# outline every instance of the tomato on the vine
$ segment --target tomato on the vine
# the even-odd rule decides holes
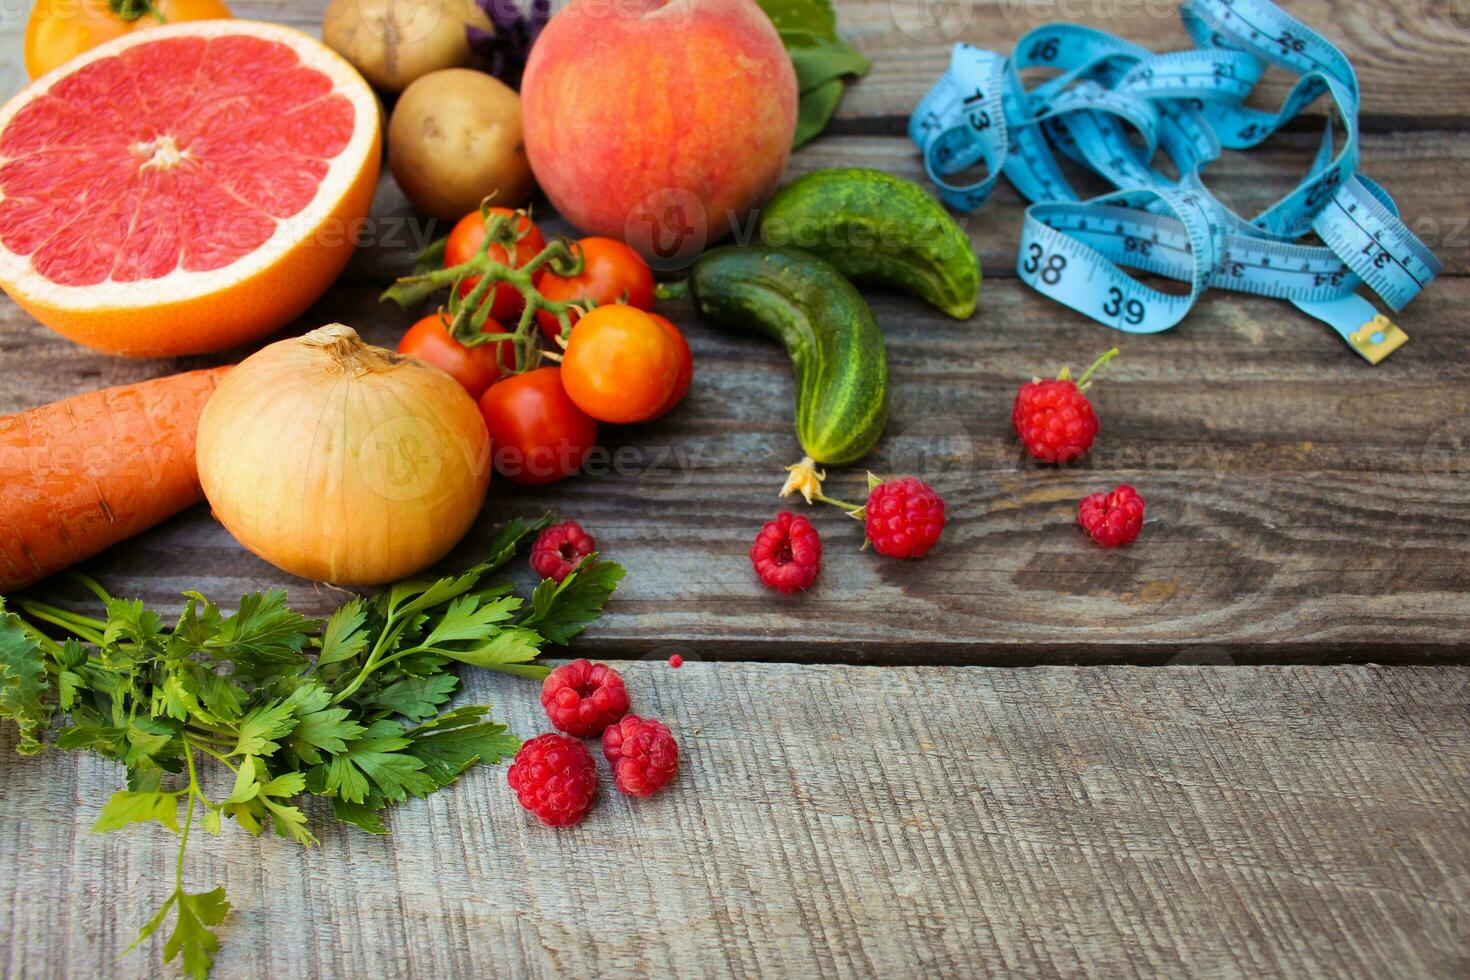
[[[545,367],[510,377],[491,386],[480,399],[480,407],[489,432],[493,462],[497,470],[512,481],[533,485],[551,483],[571,475],[580,469],[597,440],[598,423],[578,408],[565,392],[559,368]]]
[[[581,239],[572,245],[572,252],[584,256],[584,270],[575,277],[559,277],[548,268],[537,273],[536,287],[546,299],[561,302],[587,302],[602,306],[621,302],[640,310],[651,310],[654,302],[654,281],[652,271],[634,249],[611,238],[593,236]],[[538,323],[546,337],[554,342],[560,334],[560,326],[556,317],[543,311],[537,311]],[[578,315],[574,312],[570,317],[575,324]]]
[[[502,207],[487,208],[489,215],[516,219],[515,230],[522,236],[513,248],[513,259],[500,244],[491,244],[486,253],[495,261],[517,269],[523,266],[545,249],[546,241],[538,227],[524,214]],[[463,217],[452,230],[446,243],[444,267],[449,268],[467,261],[475,256],[486,235],[486,217],[477,211]],[[520,292],[509,286],[500,283],[491,289],[488,297],[491,302],[490,318],[509,324],[519,318],[524,308],[524,300]],[[469,277],[462,283],[460,296],[468,296],[478,282],[478,277]]]
[[[619,424],[641,422],[653,417],[667,402],[674,390],[680,373],[680,354],[670,335],[647,313],[622,303],[595,308],[576,322],[562,360],[562,379],[568,395],[582,411],[599,420]]]
[[[650,312],[648,316],[661,326],[674,344],[679,360],[679,369],[674,388],[667,399],[651,418],[656,419],[670,412],[682,402],[691,387],[693,374],[693,364],[692,353],[684,336],[672,322],[659,314]]]
[[[29,18],[24,41],[24,57],[28,74],[34,79],[98,45],[136,30],[180,22],[231,18],[231,12],[220,0],[136,0],[38,0]]]
[[[508,342],[490,343],[468,348],[453,338],[448,331],[451,320],[446,314],[438,313],[421,319],[405,333],[398,346],[398,353],[419,358],[443,370],[460,383],[473,398],[477,399],[500,378],[513,372],[516,358],[514,345]],[[503,326],[493,320],[487,320],[482,329],[485,334],[508,334]]]

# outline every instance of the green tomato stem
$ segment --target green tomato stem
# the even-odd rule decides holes
[[[556,318],[561,328],[561,336],[566,339],[571,329],[571,312],[585,309],[585,303],[555,301],[544,296],[535,285],[536,274],[545,267],[561,278],[579,275],[585,270],[585,257],[564,240],[556,240],[518,267],[497,260],[488,250],[496,244],[507,254],[512,254],[523,233],[518,233],[509,217],[498,214],[487,216],[486,233],[473,257],[460,264],[400,279],[384,296],[403,302],[417,301],[445,287],[451,287],[449,335],[464,347],[471,348],[490,343],[513,343],[516,352],[514,373],[524,373],[541,363],[537,314],[543,312]],[[489,316],[495,290],[502,285],[519,292],[524,303],[515,331],[507,335],[484,332],[483,327]],[[460,297],[461,284],[472,279],[477,282],[467,295]]]

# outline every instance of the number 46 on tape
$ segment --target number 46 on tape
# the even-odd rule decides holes
[[[1069,23],[1043,26],[1022,37],[1012,58],[961,44],[955,47],[949,69],[918,106],[908,128],[945,203],[970,211],[984,204],[1002,173],[1029,201],[1018,260],[1020,278],[1044,294],[1113,328],[1132,333],[1161,333],[1181,321],[1207,287],[1216,287],[1283,299],[1331,326],[1363,357],[1376,364],[1408,340],[1404,332],[1358,293],[1365,284],[1396,312],[1442,271],[1439,261],[1400,219],[1396,205],[1384,190],[1359,172],[1359,82],[1338,48],[1266,0],[1184,0],[1180,15],[1196,48],[1159,55],[1105,32]],[[1333,105],[1312,170],[1288,195],[1247,221],[1207,189],[1201,174],[1225,150],[1255,147],[1325,94]],[[1269,64],[1287,69],[1298,79],[1277,113],[1244,105]],[[1116,186],[1117,191],[1083,202],[1062,172],[1062,159],[1090,170]],[[1164,292],[1138,281],[1129,269],[1187,283],[1187,292]],[[950,178],[983,161],[989,173],[976,183],[957,185]],[[1056,72],[1028,91],[1019,74],[1030,67]],[[1174,164],[1172,179],[1152,164],[1160,150]],[[1344,131],[1342,148],[1334,151],[1336,126]]]

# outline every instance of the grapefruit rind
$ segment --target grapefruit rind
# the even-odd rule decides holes
[[[376,96],[352,66],[320,41],[290,27],[242,20],[218,20],[166,25],[125,35],[85,53],[34,81],[0,109],[0,135],[19,111],[84,66],[134,47],[181,36],[206,38],[243,35],[284,44],[296,54],[303,66],[323,73],[354,108],[353,128],[345,147],[332,158],[311,202],[295,214],[278,221],[274,232],[260,247],[210,272],[176,268],[161,277],[73,286],[55,282],[35,269],[30,256],[15,254],[0,239],[0,285],[16,302],[43,323],[72,340],[107,352],[135,356],[171,356],[223,350],[260,338],[297,317],[321,295],[346,265],[376,189],[381,152],[380,118]]]

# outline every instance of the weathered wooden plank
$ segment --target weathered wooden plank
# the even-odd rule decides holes
[[[688,333],[698,368],[693,394],[681,410],[659,424],[607,431],[598,474],[530,492],[499,481],[480,526],[456,556],[471,561],[495,522],[550,507],[582,521],[631,572],[620,602],[590,638],[597,648],[625,655],[668,640],[698,641],[722,657],[1024,662],[1126,658],[1158,661],[1204,644],[1248,657],[1464,657],[1470,647],[1470,376],[1459,328],[1470,282],[1450,279],[1423,296],[1406,322],[1415,340],[1377,369],[1360,362],[1331,333],[1280,304],[1258,299],[1212,298],[1175,332],[1126,338],[1055,306],[1014,281],[989,283],[979,320],[956,324],[904,298],[877,297],[874,305],[889,337],[893,404],[889,434],[868,464],[881,473],[913,472],[934,482],[948,500],[951,522],[942,546],[924,561],[902,565],[859,550],[861,527],[829,510],[817,516],[827,547],[823,579],[809,595],[782,602],[759,587],[744,555],[760,523],[776,512],[780,468],[801,455],[791,432],[790,369],[776,347],[707,329],[684,305],[670,310]],[[325,612],[339,597],[285,576],[243,552],[201,508],[93,562],[90,568],[121,591],[172,607],[186,588],[227,597],[270,586],[288,587],[303,606]],[[1009,426],[1009,405],[1021,380],[1069,361],[1076,366],[1115,341],[1125,352],[1094,389],[1105,432],[1082,465],[1056,469],[1023,459]],[[6,411],[174,368],[169,362],[128,362],[82,353],[8,308],[0,367],[0,410]],[[1077,499],[1121,481],[1134,482],[1149,500],[1149,524],[1139,545],[1114,554],[1097,551],[1074,526]],[[348,286],[330,293],[313,316],[356,323],[375,342],[391,344],[408,318],[384,313],[367,290]],[[860,495],[861,471],[835,476],[837,495]]]
[[[1470,949],[1462,915],[1470,898],[1470,668],[882,669],[693,664],[677,672],[652,662],[626,668],[636,708],[668,720],[682,741],[684,769],[672,788],[648,801],[628,801],[606,785],[594,811],[577,830],[548,831],[516,807],[499,768],[476,769],[452,789],[394,811],[390,839],[316,823],[323,845],[310,851],[270,836],[251,840],[236,828],[192,841],[186,880],[195,891],[225,885],[235,909],[224,925],[217,978],[328,976],[704,976],[1203,975],[1462,976]],[[12,757],[10,732],[0,737],[0,970],[12,977],[157,977],[160,939],[115,958],[172,885],[175,840],[162,829],[139,827],[104,837],[87,833],[121,770],[91,756]],[[490,700],[523,736],[544,726],[531,683],[476,675],[467,696]]]
[[[1009,53],[1023,34],[1041,24],[1063,21],[1098,27],[1160,52],[1191,46],[1178,18],[1177,0],[836,0],[840,33],[874,62],[869,76],[849,89],[838,114],[842,121],[867,128],[882,120],[886,130],[898,126],[947,67],[952,44],[959,41]],[[1345,6],[1332,0],[1281,0],[1280,6],[1334,42],[1352,62],[1361,84],[1364,115],[1370,126],[1418,127],[1427,124],[1456,129],[1467,113],[1470,72],[1462,53],[1470,42],[1470,20],[1460,0],[1394,0]],[[231,6],[238,15],[288,22],[319,35],[321,0],[241,0]],[[1258,105],[1279,106],[1294,80],[1284,73],[1271,73],[1258,89]]]
[[[890,0],[838,0],[839,27],[843,35],[874,62],[870,75],[849,90],[839,113],[848,120],[904,119],[947,67],[953,43],[960,41],[1009,54],[1022,34],[1051,22],[1081,23],[1114,33],[1158,52],[1193,47],[1179,21],[1177,0]],[[1470,91],[1470,67],[1462,56],[1470,37],[1470,18],[1457,0],[1401,0],[1345,5],[1329,0],[1277,0],[1281,7],[1337,45],[1353,64],[1361,85],[1362,111],[1370,125],[1457,126],[1468,110],[1464,94]],[[1282,104],[1295,77],[1272,71],[1253,94],[1254,104],[1273,108]],[[1323,101],[1313,112],[1327,112]]]

